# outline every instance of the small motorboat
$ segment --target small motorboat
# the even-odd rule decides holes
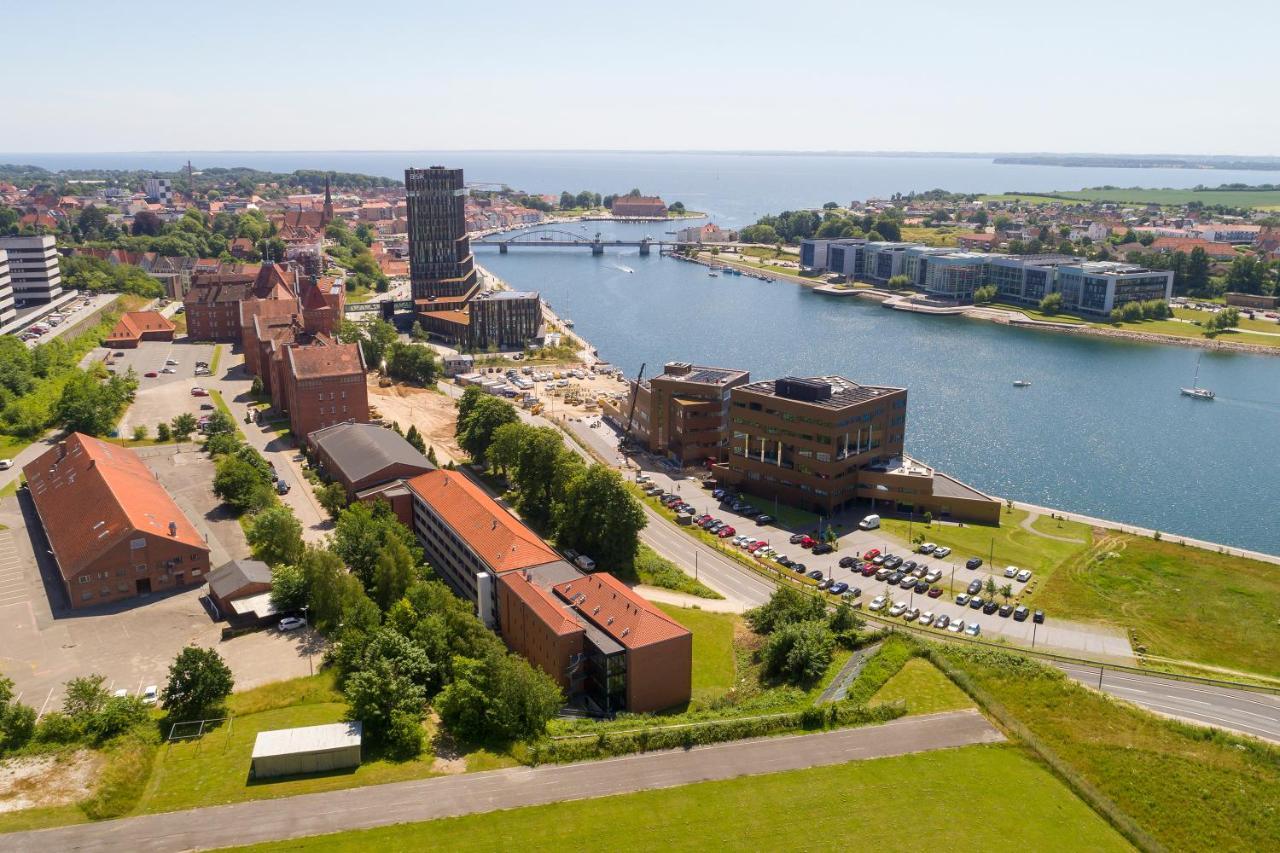
[[[712,269],[707,272],[709,277],[719,277],[719,273],[716,269]]]
[[[1022,379],[1013,381],[1013,387],[1023,388],[1031,386],[1032,383],[1028,380]]]

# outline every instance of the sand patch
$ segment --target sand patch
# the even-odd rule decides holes
[[[94,781],[103,762],[101,755],[88,750],[81,750],[71,753],[13,758],[0,763],[0,813],[17,811],[30,808],[56,806],[74,803],[87,798],[92,792]]]

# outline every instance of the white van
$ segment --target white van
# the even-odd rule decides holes
[[[594,571],[596,563],[591,558],[586,555],[578,555],[574,561],[577,566],[584,571],[589,572]]]
[[[858,525],[859,529],[864,530],[871,530],[879,528],[881,524],[881,519],[879,515],[872,514],[865,517]]]

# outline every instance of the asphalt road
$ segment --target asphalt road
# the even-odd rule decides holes
[[[976,712],[965,711],[904,718],[883,725],[803,735],[742,741],[575,764],[515,768],[236,804],[6,835],[0,843],[6,851],[168,851],[215,848],[580,799],[843,763],[851,761],[1000,741],[1004,737]]]

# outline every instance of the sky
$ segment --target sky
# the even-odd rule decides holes
[[[367,4],[318,0],[296,4],[227,0],[214,4],[111,0],[21,0],[0,9],[5,80],[0,113],[0,152],[571,149],[610,150],[772,150],[1073,152],[1280,155],[1280,111],[1274,107],[1274,59],[1280,4],[1242,0],[1216,11],[1200,2],[913,2],[688,2],[382,0]]]

